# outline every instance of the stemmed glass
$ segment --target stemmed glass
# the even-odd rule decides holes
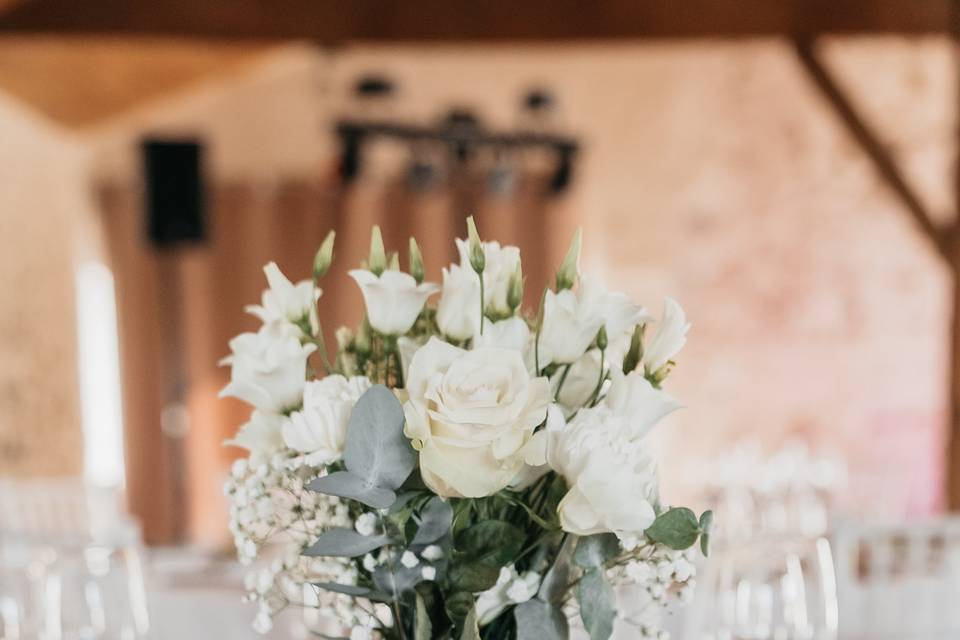
[[[687,640],[835,640],[838,626],[838,609],[833,561],[829,543],[825,538],[811,539],[763,539],[734,549],[718,549],[708,565],[692,612],[691,627]]]
[[[112,640],[137,640],[149,636],[149,620],[143,574],[139,555],[133,547],[112,547],[92,544],[58,549],[57,559],[51,564],[47,581],[46,598],[47,616],[56,631],[55,640],[94,640],[102,638]]]

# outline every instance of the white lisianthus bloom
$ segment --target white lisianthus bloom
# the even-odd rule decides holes
[[[453,264],[447,269],[443,269],[443,283],[441,295],[437,308],[436,319],[437,324],[444,336],[462,342],[476,334],[480,327],[480,285],[478,276],[469,265],[465,267]]]
[[[220,364],[231,365],[231,382],[219,393],[220,397],[236,397],[265,412],[282,413],[300,406],[306,378],[306,366],[308,357],[317,347],[313,344],[301,345],[298,328],[286,323],[272,323],[264,325],[257,333],[243,333],[230,340],[231,355],[223,359]]]
[[[507,300],[511,279],[516,271],[521,259],[519,247],[506,245],[502,246],[496,241],[482,242],[485,262],[483,274],[484,282],[484,304],[486,312],[496,316],[507,315],[511,313]],[[461,261],[461,267],[471,271],[469,256],[469,244],[467,240],[457,239],[456,243]]]
[[[585,353],[601,327],[606,326],[607,332],[611,338],[619,336],[647,317],[643,308],[631,301],[625,294],[608,292],[591,278],[581,277],[578,292],[569,289],[558,292],[547,290],[545,299],[543,323],[540,338],[540,367],[550,363],[567,364],[573,363]]]
[[[252,414],[250,420],[240,427],[234,438],[225,441],[224,445],[240,447],[249,451],[250,462],[248,464],[255,466],[260,463],[268,461],[274,453],[283,448],[284,443],[281,433],[281,420],[282,416],[255,410]]]
[[[348,379],[340,375],[330,375],[322,379],[306,383],[303,394],[303,407],[283,420],[282,429],[283,442],[292,450],[305,454],[305,460],[308,465],[317,467],[331,464],[341,458],[346,442],[348,422],[354,406],[364,392],[372,385],[366,377],[355,377]]]
[[[563,377],[563,369],[558,370],[551,379],[554,393],[566,416],[571,415],[590,401],[597,389],[601,374],[601,362],[605,372],[615,373],[620,371],[621,365],[630,344],[630,333],[626,332],[616,339],[610,342],[602,358],[600,349],[591,349],[573,363],[561,389],[560,382]],[[601,396],[609,383],[600,385],[598,396]]]
[[[517,317],[511,317],[497,322],[486,322],[483,334],[478,334],[474,336],[473,344],[474,348],[481,347],[495,347],[514,350],[525,354],[533,346],[530,340],[531,334],[528,324],[524,319]]]
[[[408,378],[410,364],[414,355],[425,343],[426,337],[418,338],[412,338],[404,336],[397,339],[397,347],[400,355],[402,372],[404,380]]]
[[[398,336],[407,333],[414,324],[429,296],[438,290],[437,284],[429,283],[418,284],[411,275],[396,270],[386,270],[379,277],[369,270],[355,269],[348,273],[356,281],[362,292],[370,324],[376,331],[388,335]]]
[[[596,407],[583,409],[568,423],[564,420],[561,408],[551,405],[546,429],[538,434],[527,448],[526,457],[530,464],[545,463],[565,478],[570,489],[557,508],[564,531],[580,535],[612,532],[622,538],[641,535],[653,522],[658,489],[656,468],[643,443],[643,436],[661,419],[679,406],[667,394],[654,388],[640,374],[616,377],[607,399]]]
[[[646,369],[651,372],[655,372],[670,360],[682,349],[686,342],[686,335],[691,325],[687,321],[685,313],[680,305],[671,298],[665,298],[663,316],[658,324],[656,332],[644,349],[643,363]]]
[[[507,486],[524,466],[523,450],[537,426],[543,422],[550,399],[549,383],[546,378],[531,378],[520,354],[513,350],[485,347],[467,351],[433,338],[413,357],[406,388],[409,395],[404,407],[406,419],[405,433],[419,453],[421,475],[428,486],[441,497],[481,497],[491,495]]]
[[[541,576],[535,572],[526,572],[522,575],[518,573],[513,565],[506,567],[502,567],[495,585],[477,596],[476,603],[476,613],[479,626],[488,624],[498,617],[507,607],[525,602],[533,598],[536,594],[541,582]]]
[[[319,330],[316,308],[316,303],[322,293],[320,289],[314,287],[312,280],[304,280],[294,284],[285,276],[273,261],[263,267],[269,286],[270,287],[262,293],[261,305],[248,305],[245,310],[259,318],[264,323],[282,321],[301,326],[306,322],[313,334]]]

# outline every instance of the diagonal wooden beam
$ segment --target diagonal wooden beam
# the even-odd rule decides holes
[[[901,202],[925,237],[931,242],[939,255],[952,263],[951,230],[942,229],[934,222],[927,209],[901,172],[888,149],[868,126],[824,64],[817,51],[814,41],[809,38],[798,37],[794,39],[795,49],[798,58],[810,77],[841,120],[855,141],[869,158],[885,184]]]

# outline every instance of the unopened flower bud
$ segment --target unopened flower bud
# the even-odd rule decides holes
[[[582,241],[582,231],[579,227],[574,235],[567,253],[564,260],[556,274],[556,289],[559,291],[572,288],[576,282],[579,272],[579,264]]]
[[[367,262],[367,268],[377,276],[383,273],[387,267],[387,261],[381,231],[378,225],[374,225],[372,230],[369,256]]]
[[[507,303],[512,313],[522,304],[524,288],[524,282],[521,264],[518,260],[514,273],[511,276],[509,281],[507,295]]]
[[[313,278],[315,282],[326,274],[332,264],[334,244],[336,233],[333,229],[327,235],[322,243],[315,256],[313,264]]]
[[[339,351],[346,351],[351,348],[354,336],[352,331],[347,326],[341,326],[336,330],[335,335]]]
[[[623,365],[623,373],[627,374],[635,370],[643,358],[643,342],[644,324],[638,324],[635,328],[633,333],[628,351],[624,358]]]
[[[469,258],[471,266],[476,273],[480,274],[484,271],[485,265],[485,256],[482,244],[473,216],[467,217],[468,235],[468,244]]]
[[[391,252],[388,258],[388,270],[399,271],[399,256],[398,252]]]
[[[605,325],[600,328],[597,334],[596,340],[597,348],[603,351],[607,348],[608,344],[608,337]]]
[[[418,285],[422,283],[425,276],[425,272],[422,255],[418,245],[414,237],[411,237],[409,241],[409,269],[410,273],[414,278]]]
[[[371,343],[370,328],[368,320],[364,318],[359,327],[353,341],[355,351],[359,354],[365,356],[371,352]]]

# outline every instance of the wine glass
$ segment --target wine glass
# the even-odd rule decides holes
[[[0,640],[17,640],[47,636],[45,625],[46,570],[45,555],[34,549],[21,547],[16,550],[16,554],[0,553]]]
[[[688,640],[835,640],[838,626],[838,609],[833,561],[829,542],[825,539],[780,538],[754,541],[734,548],[718,549],[708,565],[692,613]]]
[[[59,549],[56,560],[51,565],[47,579],[46,600],[48,618],[57,629],[56,640],[134,640],[149,637],[149,619],[142,566],[139,554],[135,548],[90,544]]]

